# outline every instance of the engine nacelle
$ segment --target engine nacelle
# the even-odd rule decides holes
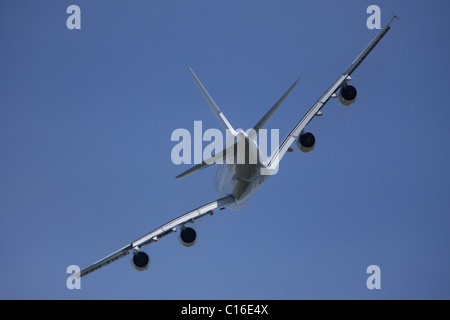
[[[147,270],[150,265],[150,260],[149,255],[142,251],[137,251],[139,252],[134,253],[133,257],[131,261],[132,266],[136,269],[136,270],[141,271]]]
[[[308,132],[304,132],[306,133],[301,133],[299,138],[298,138],[296,143],[298,148],[301,152],[306,153],[311,152],[315,147],[315,138],[313,134]]]
[[[188,227],[182,229],[179,235],[179,240],[181,244],[185,247],[189,247],[194,246],[197,240],[197,234],[195,230],[192,228]]]
[[[353,104],[356,100],[357,95],[357,91],[355,87],[344,83],[339,91],[338,96],[338,100],[340,104],[346,107],[347,107]]]

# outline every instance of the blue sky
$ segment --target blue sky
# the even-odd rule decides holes
[[[450,299],[450,249],[449,103],[446,95],[449,81],[448,1],[355,1],[171,1],[2,1],[0,7],[0,196],[1,274],[0,299],[445,299]],[[300,75],[302,81],[265,127],[279,129],[282,138],[345,69],[379,31],[366,29],[367,6],[380,5],[383,26],[391,19],[391,9],[401,18],[352,77],[359,94],[356,104],[347,109],[332,100],[323,111],[325,115],[313,121],[307,128],[316,135],[317,147],[311,154],[292,153],[283,158],[279,171],[253,197],[247,207],[239,211],[224,210],[194,223],[200,238],[193,248],[183,248],[174,234],[145,248],[153,261],[149,270],[140,273],[131,268],[128,256],[82,279],[81,290],[66,289],[66,268],[73,263],[83,268],[175,217],[217,198],[212,183],[216,171],[213,167],[178,181],[174,177],[190,167],[171,163],[171,132],[178,128],[193,129],[194,120],[203,120],[203,129],[220,127],[187,71],[191,65],[234,127],[251,128]],[[66,8],[73,3],[81,7],[81,30],[66,29]],[[381,290],[367,290],[366,267],[377,264],[381,271]]]

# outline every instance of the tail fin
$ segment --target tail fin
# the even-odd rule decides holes
[[[255,138],[258,133],[259,130],[262,129],[275,112],[280,106],[295,87],[298,83],[300,79],[299,77],[284,94],[272,107],[261,119],[253,128],[254,129],[249,131],[249,135],[253,138]]]
[[[194,80],[208,103],[212,110],[224,129],[226,130],[228,129],[234,135],[235,135],[235,131],[234,129],[228,121],[225,116],[221,111],[216,104],[195,74],[191,68],[189,68],[189,71]]]

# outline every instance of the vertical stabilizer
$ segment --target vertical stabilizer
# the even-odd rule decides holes
[[[256,136],[261,128],[262,129],[275,112],[280,106],[295,87],[298,83],[300,79],[299,77],[292,85],[284,94],[272,107],[261,119],[253,128],[253,130],[249,132],[249,136],[253,138],[255,138],[255,134]]]

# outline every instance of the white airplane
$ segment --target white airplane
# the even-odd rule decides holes
[[[331,98],[336,98],[344,106],[350,106],[355,102],[357,95],[355,87],[347,84],[352,74],[390,29],[390,25],[396,17],[395,15],[388,23],[344,72],[319,99],[293,128],[268,161],[264,161],[255,139],[258,133],[272,116],[298,83],[299,78],[252,129],[246,132],[234,129],[204,87],[190,67],[189,71],[212,110],[224,129],[231,133],[233,137],[233,143],[227,145],[226,149],[181,174],[175,178],[181,178],[212,165],[218,160],[222,160],[223,164],[219,164],[214,183],[219,199],[206,204],[179,217],[163,225],[86,268],[75,276],[82,277],[115,261],[133,252],[132,266],[139,271],[146,270],[150,264],[150,258],[141,248],[157,241],[167,235],[180,229],[179,240],[186,248],[194,245],[197,239],[197,233],[192,227],[186,227],[186,223],[191,223],[200,218],[213,214],[213,210],[228,208],[236,211],[246,205],[250,197],[278,168],[278,164],[287,151],[292,151],[291,146],[295,140],[299,150],[305,153],[312,151],[315,146],[315,138],[313,134],[306,132],[305,128],[314,117],[322,115],[321,110]],[[253,157],[257,161],[248,161]]]

